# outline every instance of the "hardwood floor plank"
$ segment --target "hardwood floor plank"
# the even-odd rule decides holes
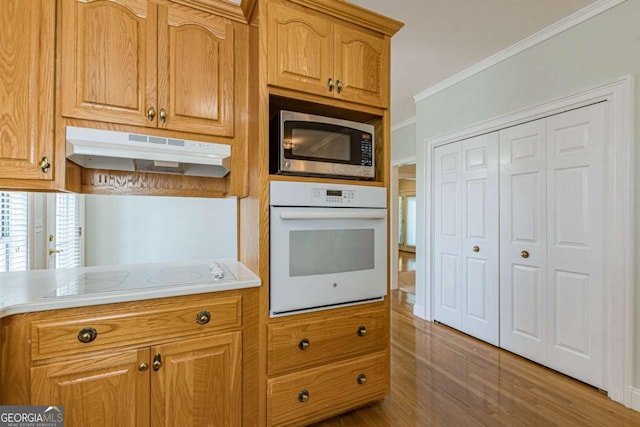
[[[390,426],[396,427],[413,426],[503,426],[507,427],[532,426],[640,426],[640,414],[608,399],[606,395],[592,387],[510,353],[465,335],[444,325],[424,321],[413,316],[413,295],[395,290],[392,294],[392,391],[386,399],[313,425],[317,427]]]

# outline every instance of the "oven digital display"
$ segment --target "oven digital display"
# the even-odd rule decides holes
[[[327,196],[342,197],[342,191],[340,190],[326,190],[326,194]]]

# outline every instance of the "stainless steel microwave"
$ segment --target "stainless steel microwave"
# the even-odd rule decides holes
[[[296,112],[281,110],[272,120],[270,126],[270,174],[283,174],[349,178],[356,179],[371,179],[375,177],[375,161],[374,126],[369,124]]]

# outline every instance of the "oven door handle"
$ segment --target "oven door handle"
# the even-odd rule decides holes
[[[381,212],[334,212],[336,211],[328,212],[314,211],[302,212],[284,211],[280,213],[280,218],[284,220],[303,220],[310,219],[308,220],[323,219],[348,219],[377,220],[386,218],[386,211],[382,210]]]

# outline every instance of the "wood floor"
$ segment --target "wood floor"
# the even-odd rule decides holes
[[[348,426],[391,426],[395,427],[414,426],[574,426],[640,426],[640,414],[612,401],[604,394],[591,387],[441,325],[415,318],[412,313],[412,295],[396,290],[392,292],[392,392],[383,400],[344,415],[316,424],[315,427]]]

